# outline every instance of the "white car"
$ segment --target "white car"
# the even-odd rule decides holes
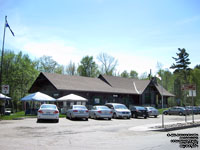
[[[124,104],[116,103],[108,103],[104,105],[106,106],[113,110],[113,118],[125,118],[130,119],[131,117],[131,112]]]
[[[159,114],[159,112],[156,108],[152,107],[145,107],[147,108],[148,116],[154,116],[156,119]]]
[[[87,108],[83,105],[74,105],[69,107],[71,108],[67,110],[66,117],[67,118],[71,119],[71,120],[75,118],[85,119],[87,121],[89,117],[89,112]]]
[[[38,110],[37,118],[37,122],[40,122],[40,120],[47,119],[51,119],[58,123],[59,121],[59,110],[58,110],[56,105],[52,104],[43,104],[39,107],[41,108]]]

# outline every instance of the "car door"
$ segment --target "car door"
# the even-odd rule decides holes
[[[173,115],[175,112],[175,108],[171,108],[169,111],[169,114]]]
[[[96,109],[96,106],[92,106],[94,107],[91,109],[90,115],[93,119]]]

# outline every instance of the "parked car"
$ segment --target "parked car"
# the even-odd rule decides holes
[[[4,114],[6,115],[10,115],[12,111],[12,109],[10,108],[5,108],[5,110]]]
[[[89,117],[89,112],[87,108],[83,105],[74,105],[69,107],[71,108],[67,110],[66,117],[67,118],[71,119],[71,120],[76,118],[85,119],[87,121]]]
[[[146,108],[141,106],[133,106],[131,109],[131,113],[133,118],[144,117],[146,119],[148,117],[148,113]]]
[[[116,118],[125,118],[130,119],[131,115],[131,111],[123,104],[117,103],[106,103],[108,104],[104,104],[111,109],[112,109],[113,113],[113,116],[111,117]]]
[[[183,107],[171,107],[173,108],[169,108],[168,110],[163,111],[163,114],[168,115],[168,114],[171,115],[181,115],[179,116],[183,115],[187,115],[190,113]]]
[[[154,116],[156,119],[159,114],[159,112],[156,108],[152,107],[146,107],[148,114],[148,116]]]
[[[106,119],[111,120],[113,113],[111,109],[106,106],[93,106],[93,107],[89,112],[89,117],[92,118],[96,119],[101,118],[108,118]]]
[[[200,106],[196,106],[196,108],[199,115],[200,113]]]
[[[37,122],[40,122],[40,120],[45,119],[51,119],[58,123],[59,121],[59,112],[57,106],[53,104],[42,104],[39,109],[38,111],[37,118]]]
[[[188,110],[190,114],[194,113],[195,114],[199,114],[199,108],[195,106],[187,106],[185,107],[187,111]]]

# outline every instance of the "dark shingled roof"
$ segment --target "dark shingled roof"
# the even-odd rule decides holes
[[[114,76],[100,75],[99,78],[95,78],[78,76],[73,76],[57,74],[47,73],[40,73],[42,74],[54,85],[57,90],[67,90],[91,92],[113,93],[130,94],[134,94],[138,95],[142,94],[147,87],[150,83],[150,80],[141,80],[128,78],[116,77]],[[163,95],[166,96],[175,96],[167,91],[167,90],[163,89]],[[162,93],[162,87],[159,85],[155,85],[161,95]]]
[[[126,92],[132,94],[142,94],[150,82],[149,80],[142,80],[127,78],[117,77],[115,76],[101,75],[113,88],[117,90]]]
[[[56,88],[58,90],[69,90],[82,91],[99,92],[112,92],[112,87],[111,87],[107,84],[98,78],[93,78],[78,76],[73,76],[57,74],[46,73],[42,73]]]

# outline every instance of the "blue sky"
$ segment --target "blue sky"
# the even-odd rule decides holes
[[[163,68],[169,68],[174,61],[172,58],[178,52],[178,48],[185,48],[190,55],[189,57],[192,63],[190,67],[200,64],[199,60],[200,40],[200,1],[196,0],[0,0],[0,37],[0,47],[2,45],[4,22],[5,15],[7,15],[9,24],[16,36],[15,37],[6,29],[6,38],[5,49],[11,49],[17,52],[21,49],[24,53],[28,53],[33,59],[44,55],[51,56],[60,64],[67,65],[71,60],[77,64],[80,62],[81,58],[87,55],[94,57],[97,63],[96,57],[99,53],[104,52],[114,57],[118,60],[118,64],[117,68],[118,72],[135,70],[140,74],[147,72],[152,69],[154,74],[157,70],[157,62],[161,63]]]

